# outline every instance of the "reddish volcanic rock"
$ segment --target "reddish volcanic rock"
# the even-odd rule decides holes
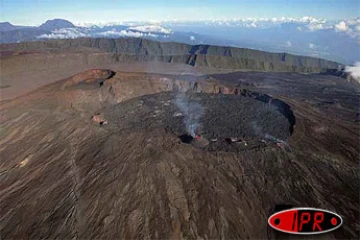
[[[204,137],[200,135],[196,135],[194,139],[194,145],[198,147],[202,147],[202,148],[207,146],[208,144],[209,146],[209,141]]]
[[[105,125],[109,123],[107,122],[109,121],[105,120],[104,116],[100,114],[97,114],[93,116],[92,117],[93,122],[97,123],[101,125]]]
[[[76,75],[74,76],[68,81],[63,85],[63,88],[71,86],[79,83],[82,82],[90,83],[97,80],[105,80],[111,77],[115,74],[114,72],[110,70],[98,69],[92,69]]]

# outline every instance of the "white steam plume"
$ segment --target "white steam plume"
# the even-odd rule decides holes
[[[198,103],[193,102],[189,102],[187,99],[186,93],[182,92],[180,92],[176,95],[175,99],[175,103],[176,105],[184,115],[184,122],[187,132],[193,137],[195,137],[196,133],[195,134],[196,130],[200,127],[200,119],[204,113],[203,107]]]
[[[357,62],[353,65],[355,66],[346,66],[345,71],[345,72],[350,73],[351,76],[360,83],[360,62]]]

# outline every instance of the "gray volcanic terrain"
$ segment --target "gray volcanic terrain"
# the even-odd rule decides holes
[[[0,129],[0,202],[0,234],[3,239],[38,239],[42,238],[79,239],[194,239],[293,239],[291,235],[281,234],[268,227],[267,220],[280,206],[313,207],[334,211],[343,217],[344,225],[335,231],[311,237],[311,239],[357,239],[360,233],[358,217],[360,213],[359,188],[359,111],[360,89],[358,84],[337,71],[338,63],[286,54],[275,54],[251,50],[155,42],[137,39],[78,39],[1,45],[1,94],[9,94],[0,103],[1,124]],[[37,79],[31,92],[23,92],[32,76]]]

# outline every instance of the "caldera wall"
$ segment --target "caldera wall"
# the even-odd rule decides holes
[[[206,80],[194,77],[186,79],[186,77],[178,78],[169,75],[137,74],[122,73],[120,72],[115,73],[110,70],[104,70],[96,69],[76,75],[69,79],[62,82],[61,85],[62,92],[58,94],[59,98],[66,99],[68,105],[81,111],[91,113],[105,106],[112,105],[140,96],[163,92],[183,92],[238,95],[244,97],[249,97],[267,104],[275,108],[280,112],[288,119],[290,127],[290,134],[292,134],[294,126],[296,122],[295,117],[289,105],[283,101],[272,97],[264,93],[261,93],[231,85],[224,85],[213,79]],[[64,93],[68,97],[63,97]]]

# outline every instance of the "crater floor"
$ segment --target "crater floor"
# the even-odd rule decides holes
[[[165,129],[178,136],[189,134],[190,136],[191,131],[208,139],[210,143],[207,149],[212,150],[237,150],[244,149],[243,145],[251,142],[255,145],[263,145],[265,139],[270,140],[286,141],[290,135],[289,131],[290,125],[287,118],[274,107],[268,103],[264,103],[253,98],[236,95],[208,94],[209,93],[183,93],[163,92],[160,93],[138,97],[109,107],[104,110],[104,117],[111,123],[104,128],[118,128],[122,130],[126,129],[136,131],[147,131],[157,129]],[[234,141],[243,142],[232,147],[228,146],[224,143],[229,139]]]

